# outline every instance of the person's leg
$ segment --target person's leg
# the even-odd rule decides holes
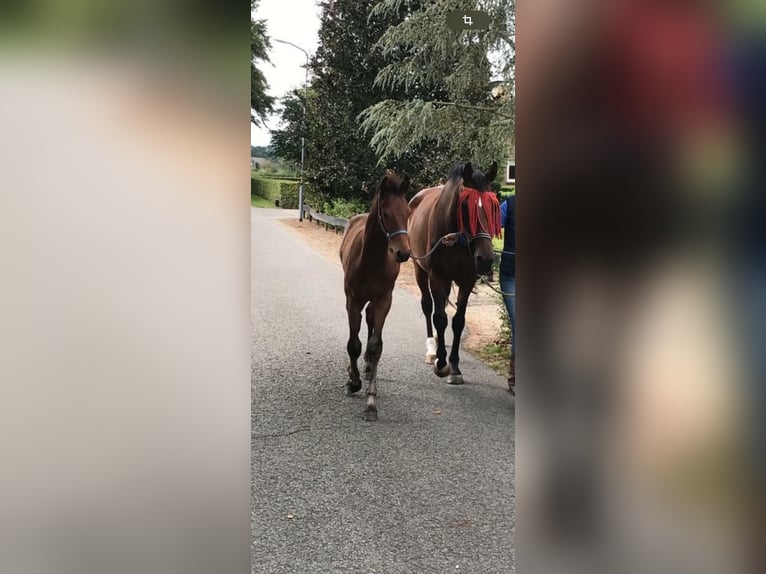
[[[515,356],[516,331],[515,316],[515,277],[501,276],[500,279],[500,288],[503,293],[503,300],[510,320],[511,332],[511,354]]]
[[[515,311],[515,277],[505,276],[501,275],[500,280],[501,291],[503,292],[503,300],[510,320],[511,334],[511,345],[509,363],[508,382],[509,390],[515,394],[515,362],[516,334]]]

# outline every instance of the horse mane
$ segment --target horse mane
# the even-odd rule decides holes
[[[457,183],[459,184],[462,180],[462,176],[465,165],[465,163],[455,163],[450,169],[448,173],[447,180],[450,183]]]
[[[379,178],[372,192],[369,196],[370,199],[369,204],[369,208],[368,212],[371,214],[375,211],[380,200],[380,196],[383,189],[384,182],[388,174],[385,174]]]

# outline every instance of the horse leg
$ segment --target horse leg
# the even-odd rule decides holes
[[[430,284],[431,293],[433,294],[433,303],[434,307],[433,318],[433,323],[436,329],[436,341],[437,345],[436,354],[436,362],[434,365],[434,373],[440,377],[445,377],[450,373],[450,369],[447,363],[447,355],[445,343],[445,333],[448,322],[446,311],[446,303],[449,291],[450,281],[444,279],[431,277]]]
[[[370,304],[374,306],[373,315],[374,324],[373,333],[368,342],[367,352],[369,353],[371,369],[366,393],[367,395],[367,402],[363,416],[364,420],[369,421],[373,421],[377,420],[377,407],[376,403],[377,391],[377,370],[383,347],[382,336],[382,329],[388,313],[391,307],[392,299],[392,293],[389,292],[384,298],[375,301]]]
[[[349,357],[348,371],[349,379],[345,386],[346,395],[350,395],[360,390],[362,385],[358,368],[357,362],[362,350],[362,343],[358,336],[361,326],[361,318],[362,306],[347,294],[347,300],[346,304],[349,326],[349,338],[347,344],[347,350]]]
[[[465,315],[468,301],[471,292],[472,286],[465,286],[459,288],[456,312],[452,319],[453,339],[449,360],[450,366],[450,374],[447,379],[447,383],[455,385],[463,384],[463,378],[459,366],[459,348],[462,334],[465,324]]]
[[[365,312],[368,335],[367,340],[367,346],[364,355],[364,361],[365,365],[364,370],[364,375],[365,379],[369,380],[371,371],[371,362],[369,352],[369,344],[374,331],[373,316],[373,306],[370,302],[366,308],[366,312]]]
[[[433,301],[429,285],[428,273],[424,270],[415,262],[415,270],[416,280],[421,293],[421,306],[426,322],[426,329],[427,333],[425,363],[430,364],[434,364],[436,357],[436,343],[433,337],[432,315],[433,311]]]

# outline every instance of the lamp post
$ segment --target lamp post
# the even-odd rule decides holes
[[[309,61],[310,57],[308,52],[299,46],[288,41],[276,39],[273,41],[291,46],[301,51],[305,54],[306,58],[304,89],[304,100],[303,104],[304,120],[304,125],[307,129],[307,91],[308,77]],[[305,136],[302,136],[301,141],[301,164],[300,173],[299,196],[299,221],[303,221],[303,203],[304,197],[303,178],[304,170],[305,148]]]

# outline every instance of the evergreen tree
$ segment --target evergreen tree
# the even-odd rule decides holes
[[[512,156],[513,112],[514,0],[437,0],[323,0],[318,49],[309,66],[312,74],[307,117],[303,116],[303,88],[296,89],[281,101],[282,126],[271,134],[276,156],[299,164],[301,136],[307,136],[306,178],[313,194],[320,194],[319,202],[333,198],[366,199],[386,167],[411,175],[413,191],[439,183],[455,161],[471,160],[485,166]],[[458,33],[446,28],[446,14],[452,10],[478,8],[489,12],[492,24],[488,32]]]
[[[266,117],[273,109],[273,98],[267,94],[268,86],[264,74],[255,64],[259,61],[265,63],[269,63],[268,50],[271,46],[266,33],[266,25],[264,20],[255,20],[251,19],[250,32],[251,52],[250,65],[251,87],[251,122],[257,125],[262,125]],[[251,13],[257,9],[258,0],[251,0]]]
[[[319,33],[319,45],[310,65],[312,76],[312,96],[309,102],[306,175],[316,191],[326,198],[360,199],[368,197],[386,167],[379,164],[377,155],[370,144],[371,137],[361,130],[360,112],[386,98],[386,87],[375,82],[377,75],[384,66],[383,51],[378,41],[388,28],[400,19],[395,9],[380,15],[369,16],[375,0],[321,0],[322,17]],[[289,113],[289,106],[285,106],[285,113]]]
[[[313,93],[309,87],[309,106],[311,110],[304,114],[304,101],[305,97],[303,88],[295,88],[280,100],[279,114],[281,121],[279,129],[271,130],[271,147],[275,156],[299,167],[301,156],[301,137],[311,137],[307,123],[307,119],[314,116],[315,110]]]
[[[470,159],[484,165],[507,157],[512,144],[513,126],[513,90],[515,2],[506,0],[442,0],[434,2],[409,2],[405,0],[379,0],[373,8],[370,17],[397,15],[400,19],[404,8],[408,15],[381,36],[377,46],[388,60],[376,77],[375,86],[388,91],[391,95],[367,108],[362,115],[364,128],[371,136],[371,143],[383,161],[408,157],[438,173],[444,173],[453,161]],[[480,9],[489,13],[491,22],[489,30],[478,32],[459,32],[446,28],[446,16],[451,11]],[[427,156],[434,163],[426,164]]]

